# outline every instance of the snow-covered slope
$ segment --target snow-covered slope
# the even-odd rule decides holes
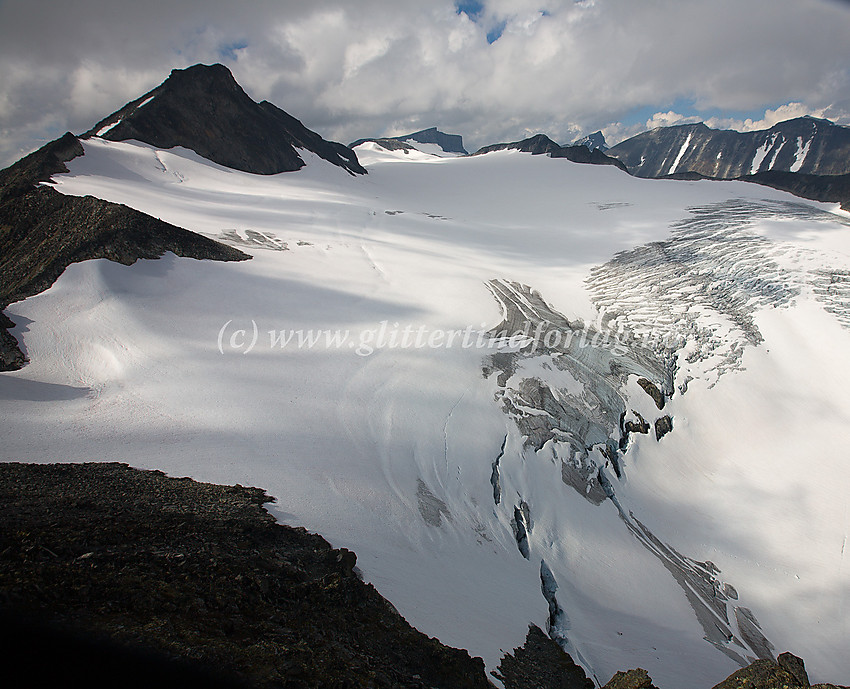
[[[620,668],[645,667],[660,687],[713,686],[750,656],[789,649],[805,658],[812,678],[849,677],[847,605],[850,580],[844,561],[850,468],[844,459],[850,402],[848,282],[850,246],[846,217],[768,189],[736,182],[665,182],[632,178],[611,166],[589,166],[509,150],[461,159],[411,155],[365,143],[356,152],[370,174],[359,178],[317,160],[297,173],[260,177],[217,166],[189,151],[91,139],[56,185],[64,194],[94,194],[238,246],[255,257],[244,263],[217,264],[170,257],[126,267],[99,260],[71,266],[49,291],[9,307],[32,364],[0,379],[4,458],[31,461],[120,460],[202,480],[259,485],[280,498],[277,516],[356,551],[363,574],[420,630],[481,656],[492,669],[503,653],[523,642],[530,621],[548,629],[601,684]]]

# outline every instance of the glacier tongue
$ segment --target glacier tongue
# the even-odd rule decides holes
[[[483,374],[497,377],[497,398],[510,422],[507,436],[514,436],[520,457],[505,452],[506,440],[494,465],[494,473],[501,463],[516,462],[520,471],[533,471],[535,462],[560,461],[561,481],[595,506],[610,499],[628,531],[664,566],[683,591],[705,635],[706,640],[742,666],[757,658],[771,658],[773,648],[750,610],[736,606],[737,591],[719,579],[719,570],[710,562],[696,562],[659,540],[618,498],[615,483],[624,480],[623,453],[628,449],[629,431],[624,422],[628,411],[643,420],[631,407],[626,384],[630,377],[643,376],[636,381],[659,411],[673,391],[675,349],[657,353],[621,328],[613,334],[581,321],[572,322],[546,304],[541,295],[526,285],[493,279],[488,284],[504,315],[503,321],[492,329],[489,336],[509,343],[513,337],[518,347],[486,357]],[[570,628],[568,614],[556,599],[557,582],[545,560],[546,550],[538,545],[543,593],[549,608],[548,634],[592,673],[578,646],[566,633]],[[524,499],[513,508],[512,523],[518,547],[525,560],[532,556],[531,511]],[[494,505],[499,508],[501,492],[512,487],[500,481]],[[670,416],[660,416],[655,422],[657,430],[661,420]],[[645,422],[637,432],[648,432]],[[676,342],[686,344],[686,337]]]

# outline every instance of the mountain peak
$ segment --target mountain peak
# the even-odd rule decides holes
[[[597,131],[579,139],[571,145],[582,145],[587,147],[588,149],[593,150],[598,149],[604,152],[609,148],[602,132],[601,131]]]
[[[163,149],[179,146],[193,150],[203,157],[230,168],[258,174],[273,174],[300,169],[305,164],[295,148],[306,149],[352,173],[366,173],[353,152],[341,144],[324,140],[320,135],[306,128],[300,121],[268,102],[255,103],[243,90],[226,67],[220,64],[206,65],[199,64],[183,69],[174,69],[162,84],[102,120],[82,136],[86,138],[96,136],[115,141],[135,139]]]
[[[618,160],[608,156],[599,149],[590,149],[583,145],[575,145],[561,146],[544,134],[540,133],[521,141],[509,143],[495,144],[481,148],[474,155],[478,155],[503,150],[517,150],[535,155],[547,154],[553,158],[565,158],[573,162],[606,165],[612,165],[626,171],[626,166]]]
[[[359,139],[348,145],[352,148],[366,142],[375,142],[384,145],[388,142],[400,142],[407,145],[411,141],[421,144],[438,145],[444,152],[468,155],[468,151],[464,147],[461,135],[444,133],[435,126],[409,134],[393,137]]]

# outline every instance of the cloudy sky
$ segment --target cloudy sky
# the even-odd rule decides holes
[[[325,136],[346,143],[360,137],[401,134],[432,126],[463,135],[468,149],[545,132],[562,144],[601,128],[611,143],[653,126],[703,120],[715,127],[762,128],[797,115],[812,114],[850,125],[850,3],[840,0],[269,0],[239,2],[216,0],[0,0],[0,164],[7,164],[67,130],[80,133],[111,112],[165,80],[170,70],[201,62],[226,64],[251,97],[277,104]]]

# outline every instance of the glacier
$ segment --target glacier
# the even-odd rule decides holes
[[[119,461],[206,481],[260,485],[280,500],[271,510],[280,521],[322,533],[335,546],[355,550],[362,573],[419,630],[484,658],[489,670],[524,640],[529,622],[548,630],[600,684],[625,667],[645,667],[659,687],[714,685],[749,659],[788,649],[805,658],[812,679],[849,676],[847,609],[850,575],[843,564],[848,526],[848,464],[842,453],[850,440],[850,315],[848,215],[831,205],[803,202],[782,192],[737,182],[689,182],[632,178],[612,167],[584,165],[511,151],[456,158],[387,151],[370,142],[356,149],[369,174],[355,178],[304,150],[302,171],[263,177],[224,168],[189,151],[93,139],[55,182],[58,191],[119,202],[252,253],[251,262],[223,264],[170,257],[123,266],[100,260],[72,265],[48,291],[8,307],[31,364],[0,378],[4,457],[22,461]],[[467,343],[376,347],[364,357],[354,336],[384,329],[475,334]],[[276,347],[273,333],[346,329],[353,337],[340,346]],[[502,332],[534,333],[540,323],[541,338],[499,339]]]

